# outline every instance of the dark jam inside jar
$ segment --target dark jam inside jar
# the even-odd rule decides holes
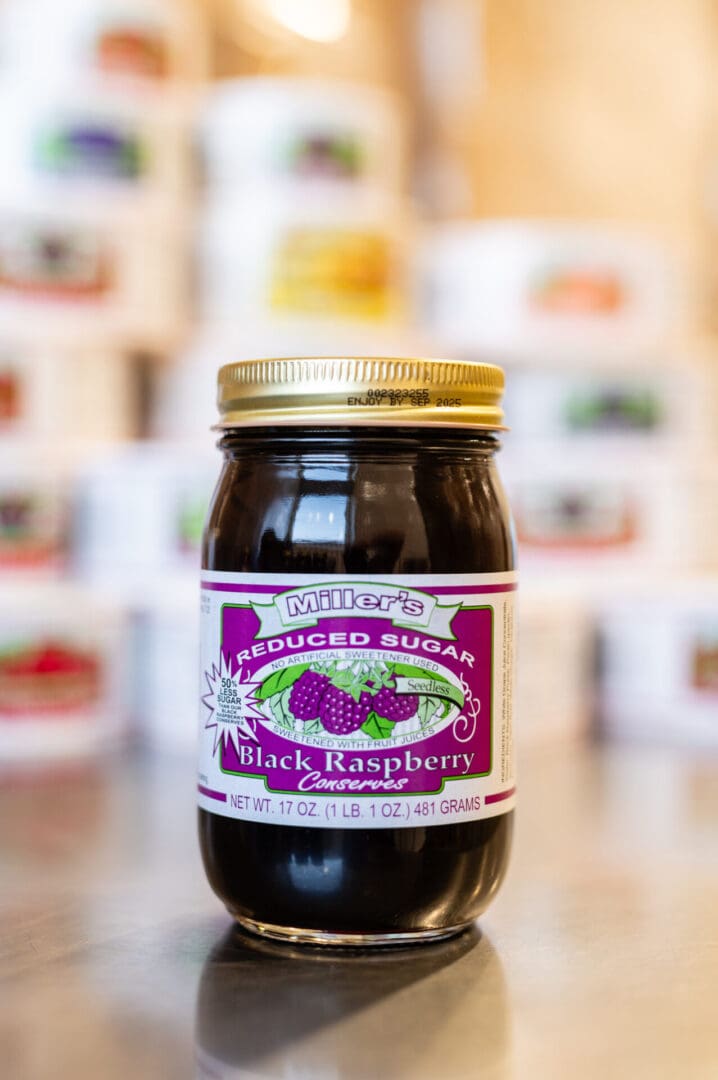
[[[510,517],[493,458],[499,444],[494,434],[472,428],[406,427],[305,427],[230,428],[219,443],[226,459],[203,538],[203,566],[206,570],[288,575],[415,574],[443,575],[496,573],[514,570],[514,549]],[[469,924],[486,908],[504,876],[511,842],[513,812],[447,824],[367,828],[310,827],[241,820],[199,810],[201,849],[210,884],[232,914],[250,927],[282,927],[301,936],[384,938],[441,935]]]

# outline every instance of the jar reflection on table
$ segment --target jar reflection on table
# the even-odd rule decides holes
[[[501,961],[489,940],[473,928],[453,939],[418,950],[403,948],[377,953],[362,950],[349,954],[339,949],[289,947],[251,938],[237,929],[230,930],[208,957],[202,973],[197,1002],[197,1080],[239,1080],[250,1076],[305,1077],[317,1080],[332,1077],[359,1080],[371,1076],[456,1077],[461,1049],[469,1042],[476,1048],[472,1076],[492,1068],[492,1077],[510,1076],[508,1057],[510,1030],[506,983]]]

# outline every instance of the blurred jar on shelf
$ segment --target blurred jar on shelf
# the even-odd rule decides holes
[[[374,331],[383,336],[388,327],[407,327],[412,313],[413,287],[410,267],[412,227],[404,204],[378,192],[329,196],[313,189],[300,199],[290,191],[259,188],[208,202],[200,232],[198,277],[200,314],[207,324],[224,332],[228,339],[255,338],[271,328],[304,334],[345,333],[361,329],[368,340]]]
[[[670,344],[689,322],[682,276],[670,256],[650,239],[606,226],[534,221],[462,221],[440,227],[429,235],[423,254],[427,309],[432,332],[442,347],[467,354],[492,352],[503,358],[514,356],[544,364],[547,355],[605,362],[612,355],[650,358],[655,351]]]
[[[102,348],[52,349],[37,351],[25,347],[0,344],[0,453],[4,440],[21,437],[35,440],[104,441],[129,438],[134,434],[136,418],[136,389],[132,363],[126,355]]]
[[[47,200],[49,205],[60,199],[63,207],[81,206],[94,200],[109,213],[117,205],[141,210],[145,201],[151,218],[154,199],[162,199],[166,207],[176,204],[176,213],[185,212],[194,181],[191,136],[194,108],[190,94],[175,88],[147,101],[91,78],[57,82],[47,78],[41,81],[10,79],[0,80],[0,138],[3,148],[2,188],[10,197],[17,192]]]
[[[122,207],[97,199],[69,205],[56,198],[28,196],[6,190],[0,177],[0,320],[5,338],[33,346],[78,346],[93,340],[128,349],[161,349],[174,347],[181,338],[188,315],[187,225],[183,216],[177,217],[156,201],[151,211]]]
[[[296,193],[314,188],[352,191],[363,187],[398,194],[405,190],[408,171],[407,122],[400,98],[389,91],[350,82],[303,78],[250,77],[217,83],[208,97],[202,128],[202,142],[205,178],[211,189],[232,191],[246,185],[293,187]]]
[[[5,768],[22,763],[40,766],[49,760],[83,758],[117,747],[122,738],[127,715],[126,690],[128,683],[127,625],[121,612],[92,595],[69,585],[51,584],[28,587],[6,587],[0,593],[0,758]]]
[[[160,753],[174,755],[190,755],[196,753],[198,722],[198,701],[199,635],[197,578],[188,574],[188,579],[166,588],[159,582],[144,593],[140,607],[133,620],[134,694],[133,714],[137,728],[137,734],[142,744]]]
[[[609,600],[604,597],[599,609],[601,648],[600,721],[602,734],[612,738],[697,747],[718,748],[718,575],[703,578],[663,580],[650,586],[626,588]]]
[[[40,78],[91,75],[129,90],[147,91],[171,81],[200,82],[208,73],[209,62],[207,33],[202,14],[203,6],[187,0],[4,0],[0,10],[0,67],[7,73]]]
[[[208,502],[216,480],[215,458],[210,449],[205,455],[196,448],[170,444],[141,443],[95,456],[92,462],[82,467],[78,475],[73,558],[74,569],[82,580],[101,582],[132,605],[161,577],[179,582],[198,572],[201,537]]]
[[[559,585],[554,579],[551,584],[531,581],[521,591],[518,614],[518,656],[516,696],[517,721],[516,738],[520,747],[583,738],[590,729],[595,701],[594,683],[595,639],[591,608],[581,590]]]
[[[57,578],[67,572],[72,487],[74,466],[71,454],[54,444],[35,445],[7,440],[0,443],[0,580],[4,579],[3,587],[18,578]]]
[[[680,460],[670,455],[662,459],[648,450],[627,455],[618,448],[603,446],[594,441],[568,449],[565,441],[512,447],[506,454],[503,478],[513,506],[522,567],[527,576],[560,572],[563,577],[603,575],[606,571],[632,573],[671,567],[704,567],[718,566],[718,507],[714,495],[717,458],[696,453]]]
[[[512,441],[514,445],[565,439],[567,450],[589,444],[598,452],[609,447],[631,451],[642,448],[658,450],[680,449],[682,454],[691,448],[705,450],[712,445],[718,448],[718,376],[708,363],[701,365],[688,355],[684,364],[677,360],[633,367],[625,360],[620,366],[586,365],[580,358],[561,367],[548,360],[540,372],[517,365],[509,375],[506,397],[512,418]]]

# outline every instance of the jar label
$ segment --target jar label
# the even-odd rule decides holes
[[[3,367],[0,359],[0,430],[4,434],[6,428],[10,426],[22,416],[23,408],[24,388],[20,374],[10,363]]]
[[[107,292],[113,284],[113,269],[109,251],[105,250],[101,238],[92,230],[75,230],[41,223],[33,224],[3,222],[0,234],[0,290],[22,296],[81,301],[98,298]]]
[[[512,810],[515,798],[512,725],[515,574],[295,577],[204,571],[202,586],[199,806],[212,813],[250,821],[328,828],[403,827],[444,824],[494,816]]]
[[[307,130],[282,147],[281,171],[295,177],[305,180],[323,179],[354,180],[361,178],[365,163],[365,150],[360,140],[351,132],[328,128]]]
[[[54,723],[71,712],[76,720],[89,722],[93,718],[91,710],[101,701],[105,676],[102,656],[97,650],[62,637],[31,637],[25,640],[18,631],[17,637],[0,641],[0,723],[20,722],[39,718]]]
[[[326,228],[296,228],[289,230],[276,249],[270,284],[270,303],[273,311],[288,314],[380,320],[390,317],[395,313],[392,260],[389,238],[377,232]]]
[[[530,285],[530,303],[535,310],[544,314],[562,316],[607,316],[619,314],[627,305],[628,297],[624,284],[620,277],[609,268],[604,269],[582,265],[565,264],[548,266]]]
[[[115,24],[101,28],[95,43],[95,62],[100,71],[115,75],[127,75],[153,79],[161,79],[167,77],[169,64],[166,45],[159,32],[149,27]]]
[[[62,494],[53,490],[33,490],[11,485],[4,490],[0,489],[0,570],[39,570],[58,569],[62,564],[66,539],[66,507]]]
[[[124,125],[105,120],[89,118],[57,123],[40,132],[35,148],[35,158],[39,171],[64,178],[137,181],[144,173],[147,157],[145,146],[139,137]]]
[[[515,514],[517,533],[520,542],[525,548],[591,550],[631,547],[639,537],[641,526],[639,509],[629,491],[616,486],[614,481],[610,484],[552,486],[526,485],[515,493]]]

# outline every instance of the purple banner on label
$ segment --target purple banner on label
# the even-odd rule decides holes
[[[226,772],[261,778],[271,792],[355,794],[438,793],[447,780],[486,775],[491,769],[492,649],[492,608],[461,609],[453,617],[454,640],[439,640],[424,633],[397,627],[389,619],[323,618],[319,629],[294,630],[266,641],[256,641],[257,616],[252,609],[225,604],[222,614],[222,648],[230,674],[235,675],[241,666],[243,683],[256,684],[267,713],[300,700],[301,678],[308,684],[307,672],[324,692],[302,722],[295,719],[291,730],[283,731],[281,712],[276,723],[250,725],[257,737],[224,744],[220,766]],[[350,679],[341,680],[341,671],[349,671],[359,688],[358,697]],[[384,680],[387,686],[376,685],[372,675]]]

